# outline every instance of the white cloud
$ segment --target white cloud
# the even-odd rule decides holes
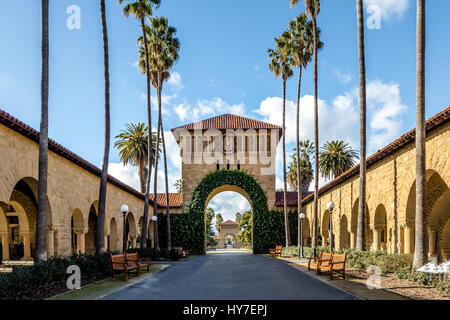
[[[394,19],[398,20],[404,17],[404,15],[408,9],[410,5],[410,0],[365,0],[365,6],[368,8],[374,6],[379,8],[383,19],[387,20]]]
[[[176,72],[172,72],[170,77],[168,81],[167,82],[168,84],[176,89],[180,89],[184,88],[184,87],[181,75],[178,72],[174,71]]]
[[[350,83],[353,79],[352,75],[343,73],[341,71],[337,70],[335,71],[335,75],[340,82],[344,84]]]
[[[121,163],[109,163],[108,168],[108,174],[109,174],[122,182],[139,191],[140,191],[140,183],[138,171],[138,168],[130,165],[125,166]]]
[[[214,209],[216,213],[220,213],[225,221],[230,220],[234,221],[237,212],[244,213],[249,210],[251,210],[251,206],[245,197],[235,192],[227,191],[219,194],[212,198],[208,206]]]
[[[378,80],[368,83],[367,92],[367,99],[369,109],[373,110],[372,116],[370,122],[370,127],[372,131],[369,137],[369,147],[374,151],[380,149],[401,135],[402,122],[399,115],[408,108],[401,101],[399,83],[384,83]]]
[[[210,100],[198,100],[195,105],[192,105],[186,102],[187,103],[180,104],[174,108],[175,113],[176,113],[181,121],[191,121],[193,122],[198,121],[205,117],[218,115],[228,113],[240,115],[245,115],[245,106],[243,103],[237,104],[229,104],[224,101],[220,98],[217,97]]]
[[[131,62],[128,64],[138,69],[139,71],[139,61],[138,60],[136,61],[131,63]]]

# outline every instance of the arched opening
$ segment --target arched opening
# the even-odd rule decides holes
[[[197,222],[193,227],[199,233],[205,234],[205,211],[210,200],[217,194],[224,191],[236,191],[245,197],[249,202],[251,206],[253,215],[252,218],[252,240],[254,253],[263,253],[267,252],[269,248],[276,245],[277,240],[267,236],[264,223],[264,216],[268,213],[267,198],[261,187],[254,178],[244,171],[234,170],[221,170],[208,173],[196,188],[194,192],[189,213],[194,216]],[[196,242],[192,247],[192,251],[206,252],[206,241],[202,241],[203,243]]]
[[[303,223],[303,242],[304,246],[311,246],[312,242],[312,240],[310,230],[310,222],[308,218],[306,217],[305,216]]]
[[[357,234],[358,217],[359,203],[359,198],[357,198],[354,203],[352,208],[351,223],[350,221],[351,226],[350,233],[350,246],[352,249],[356,248]],[[370,215],[368,207],[366,202],[364,222],[365,222],[364,235],[365,240],[364,242],[365,250],[370,250],[372,242],[373,236],[372,231],[370,227]]]
[[[71,243],[72,253],[75,254],[79,254],[84,253],[83,241],[84,233],[84,223],[83,216],[80,209],[75,209],[72,214],[71,221]]]
[[[131,212],[127,214],[126,223],[126,239],[127,239],[126,243],[126,247],[127,249],[136,248],[136,242],[137,236],[136,225],[134,216],[132,212]]]
[[[322,242],[320,243],[319,244],[323,246],[327,246],[330,245],[330,236],[329,232],[330,220],[330,215],[329,210],[325,210],[321,220],[320,231]]]
[[[373,250],[387,250],[387,216],[386,211],[384,205],[380,204],[376,209],[374,219],[373,243]]]
[[[426,221],[428,226],[427,233],[428,251],[430,256],[438,256],[439,260],[442,260],[446,254],[444,248],[446,245],[443,241],[446,237],[444,230],[449,217],[450,194],[448,186],[439,174],[439,173],[433,170],[426,170],[426,176],[427,180],[426,187]],[[403,238],[400,246],[404,253],[413,253],[415,244],[415,213],[416,191],[416,184],[414,181],[409,193],[406,207],[405,220],[402,226]]]
[[[95,245],[96,241],[95,240],[97,236],[97,209],[95,204],[92,204],[89,211],[88,222],[88,232],[86,233],[85,240],[85,253],[89,255],[94,255],[95,253]]]
[[[117,227],[117,223],[115,219],[116,218],[112,218],[110,223],[110,227],[109,246],[109,250],[114,252],[115,251],[119,251],[119,240]]]
[[[340,249],[345,249],[350,248],[350,236],[348,222],[346,215],[344,215],[341,217],[340,224],[340,229],[339,227],[340,233],[340,237],[339,241]]]
[[[8,203],[1,202],[0,225],[1,255],[2,260],[33,260],[36,241],[36,221],[38,205],[37,204],[37,181],[33,178],[27,177],[18,181],[14,187],[9,199]],[[55,241],[53,236],[51,206],[47,199],[47,242],[48,256],[54,256]]]
[[[251,205],[245,192],[241,189],[229,186],[223,186],[213,191],[208,198],[205,213],[205,242],[211,245],[209,240],[212,236],[216,243],[215,248],[221,249],[228,248],[247,248],[252,246],[252,218]]]

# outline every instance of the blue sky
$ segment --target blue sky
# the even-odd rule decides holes
[[[288,0],[255,1],[163,0],[160,8],[153,13],[157,16],[167,16],[170,24],[176,27],[181,44],[180,59],[173,69],[173,77],[164,90],[164,125],[166,130],[179,125],[229,112],[277,123],[281,122],[281,80],[275,79],[268,69],[267,49],[273,46],[273,38],[280,35],[287,27],[288,21],[304,10],[303,4],[290,9]],[[97,0],[52,0],[50,11],[51,50],[50,93],[50,137],[94,164],[101,165],[103,145],[103,63],[100,18]],[[366,29],[366,46],[369,113],[368,124],[369,151],[374,152],[413,127],[415,122],[415,0],[366,0],[366,5],[377,5],[381,13],[381,29]],[[325,45],[319,56],[320,140],[345,139],[357,150],[359,129],[357,93],[358,77],[355,0],[332,1],[323,1],[318,21]],[[40,1],[16,0],[0,2],[0,107],[35,128],[39,127],[40,103]],[[146,118],[145,97],[145,79],[134,65],[137,60],[136,40],[140,33],[137,21],[123,16],[117,1],[107,0],[110,49],[111,83],[112,135],[117,135],[127,122],[144,122]],[[427,118],[450,105],[449,79],[450,69],[447,14],[450,10],[450,2],[446,0],[427,1]],[[302,89],[302,138],[312,138],[312,118],[313,70],[312,64],[304,74]],[[288,150],[293,148],[296,86],[296,76],[287,84]],[[134,187],[138,185],[135,169],[120,166],[117,150],[111,149],[111,173]],[[225,193],[214,198],[211,205],[233,217],[236,209],[229,204],[239,202],[241,212],[245,199]],[[178,150],[172,138],[167,134],[171,184],[180,176]],[[67,9],[72,4],[81,8],[81,30],[70,30],[66,27]],[[278,162],[278,179],[282,163]]]

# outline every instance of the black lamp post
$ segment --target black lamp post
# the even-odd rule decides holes
[[[126,227],[126,222],[127,214],[129,210],[128,206],[125,204],[121,206],[121,211],[123,215],[123,252],[125,252],[127,248],[126,247]]]
[[[305,217],[306,217],[304,213],[300,213],[299,217],[301,224],[301,231],[300,229],[301,234],[300,241],[301,239],[301,244],[300,248],[299,259],[302,258],[304,258],[304,254],[303,250],[304,244],[303,229],[304,221]]]
[[[334,252],[333,251],[333,237],[332,220],[332,213],[335,206],[334,201],[333,203],[332,201],[327,204],[327,208],[329,209],[330,213],[329,217],[330,221],[329,220],[330,244],[330,253]]]

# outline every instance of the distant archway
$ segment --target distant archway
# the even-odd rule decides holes
[[[387,214],[384,205],[379,204],[375,211],[374,219],[373,248],[376,250],[387,250]]]
[[[115,219],[116,218],[112,218],[110,223],[110,227],[109,246],[109,250],[112,251],[119,251],[119,247],[118,244],[119,240],[117,227],[117,223]]]
[[[341,249],[345,249],[350,248],[350,234],[348,230],[348,220],[345,214],[341,217],[340,224],[340,240],[339,238],[340,247]]]
[[[94,204],[92,204],[89,211],[88,222],[88,231],[85,237],[85,243],[86,249],[85,247],[86,254],[90,255],[94,255],[95,253],[96,246],[95,246],[97,234],[97,212],[96,208]]]
[[[350,225],[351,223],[350,236],[350,245],[352,249],[356,248],[357,234],[358,217],[359,205],[359,196],[355,201],[352,208],[351,220]],[[370,250],[372,242],[372,231],[370,227],[370,215],[368,207],[366,202],[365,214],[364,219],[365,226],[364,231],[364,236],[365,240],[364,242],[365,250]]]

